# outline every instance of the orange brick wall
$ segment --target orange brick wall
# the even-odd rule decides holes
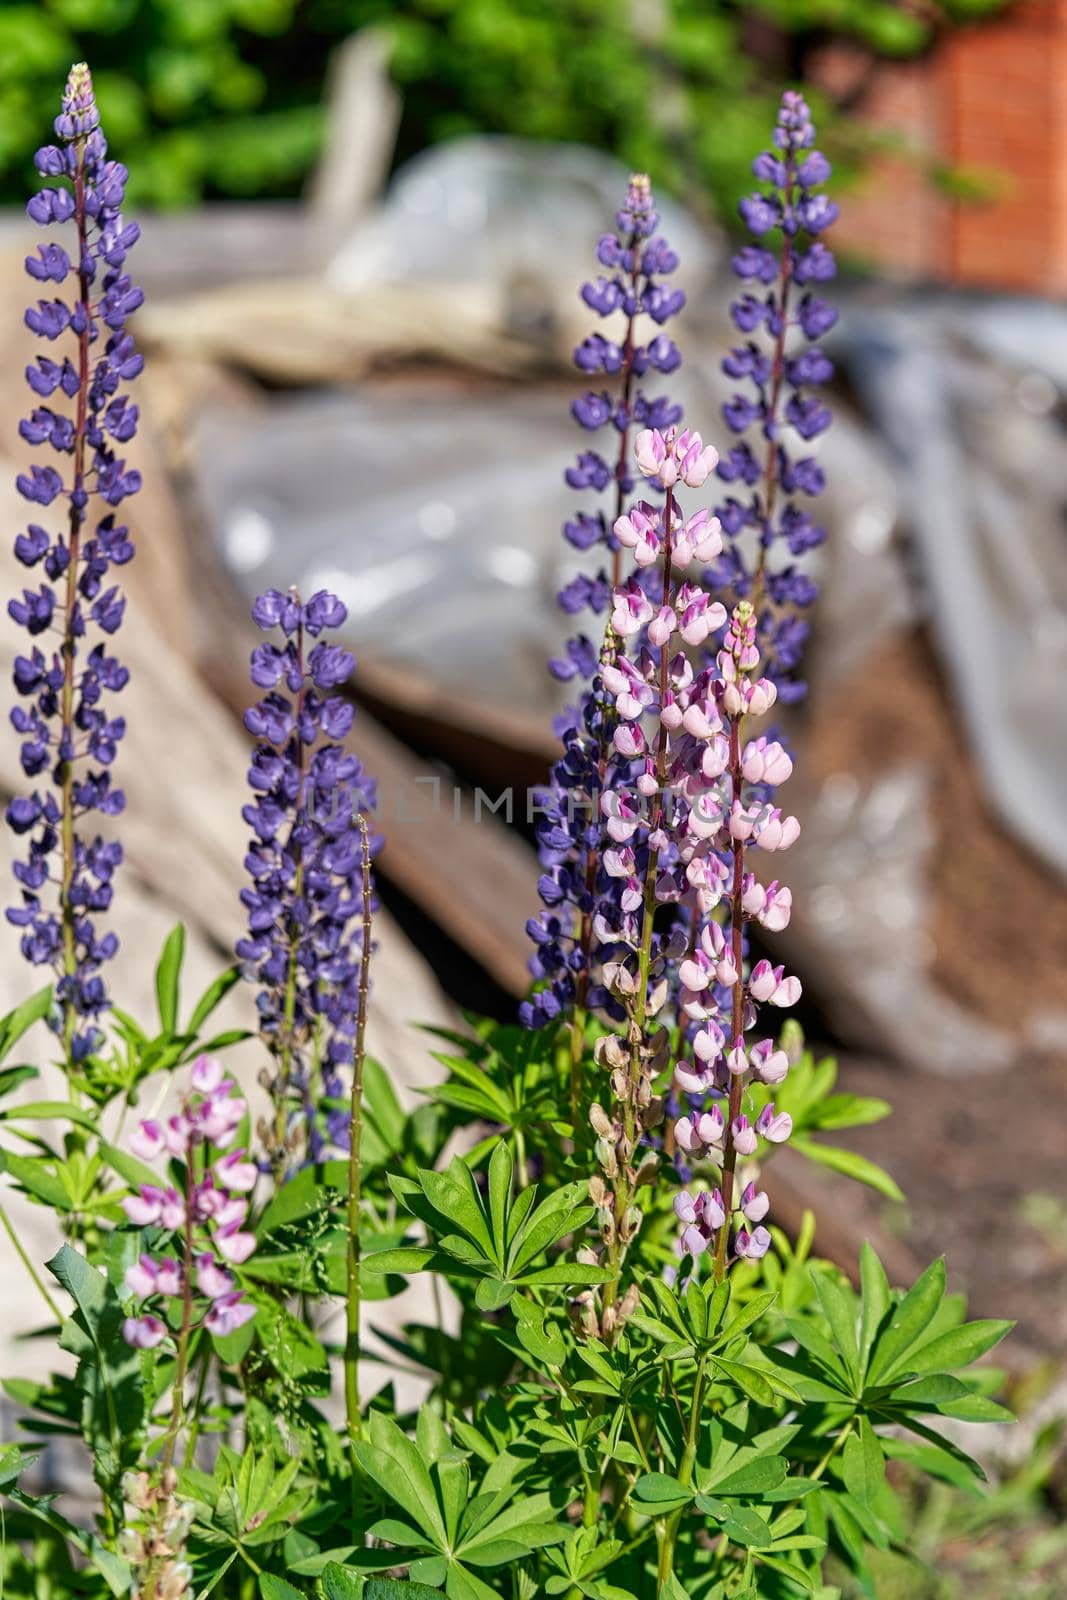
[[[919,160],[879,154],[859,190],[845,196],[842,219],[834,231],[842,246],[891,274],[1053,295],[1067,293],[1067,0],[1021,0],[991,22],[954,31],[928,56],[916,62],[879,65],[864,93],[859,114],[871,130],[899,138]],[[931,187],[921,167],[939,163],[997,175],[996,197],[978,202],[951,198]],[[859,59],[846,48],[834,47],[816,59],[813,76],[833,92],[849,87],[859,69]]]

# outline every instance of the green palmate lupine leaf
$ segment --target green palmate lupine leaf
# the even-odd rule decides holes
[[[386,1517],[375,1522],[366,1530],[372,1538],[385,1541],[401,1549],[413,1551],[433,1550],[434,1546],[427,1536],[419,1532],[409,1524],[403,1522],[398,1519]]]
[[[204,1023],[234,986],[241,980],[242,974],[241,967],[236,964],[228,968],[207,987],[194,1007],[186,1030],[189,1035],[197,1036]]]
[[[364,1061],[363,1138],[363,1157],[365,1169],[369,1170],[384,1163],[386,1159],[403,1148],[408,1118],[397,1097],[388,1073],[376,1059],[369,1057]]]
[[[807,1593],[815,1594],[815,1583],[809,1574],[793,1564],[767,1551],[756,1550],[756,1558],[759,1564],[781,1574]],[[819,1589],[819,1600],[840,1600],[840,1589]],[[760,1600],[759,1591],[752,1590],[753,1600]]]
[[[437,1461],[435,1474],[439,1499],[442,1509],[449,1548],[454,1546],[457,1538],[461,1514],[470,1496],[470,1471],[465,1458],[455,1453]]]
[[[54,1100],[40,1100],[26,1103],[0,1110],[0,1122],[29,1121],[58,1119],[68,1121],[94,1132],[98,1125],[98,1118],[92,1111],[75,1106],[70,1101]]]
[[[530,1186],[519,1193],[515,1198],[507,1217],[506,1243],[508,1250],[509,1265],[514,1263],[519,1241],[537,1197],[536,1186]]]
[[[560,1497],[545,1492],[526,1496],[510,1505],[483,1525],[464,1530],[456,1553],[473,1565],[496,1565],[503,1559],[517,1559],[534,1551],[559,1542],[567,1536],[569,1524],[552,1520],[561,1507]],[[506,1544],[515,1553],[504,1557],[499,1553]]]
[[[417,1527],[429,1537],[435,1548],[442,1549],[446,1546],[445,1529],[435,1489],[420,1453],[395,1422],[374,1410],[369,1419],[366,1438],[355,1445],[355,1453],[364,1471],[395,1503],[405,1510]]]
[[[260,1572],[258,1581],[261,1600],[306,1600],[302,1593],[283,1578],[266,1572]]]
[[[422,1407],[418,1413],[415,1440],[425,1462],[431,1467],[453,1453],[451,1442],[442,1420],[437,1412],[427,1407]]]
[[[810,1160],[872,1188],[891,1200],[903,1202],[904,1196],[895,1180],[874,1162],[854,1152],[814,1140],[804,1135],[790,1137],[790,1147]]]
[[[776,1291],[753,1296],[723,1328],[723,1340],[730,1340],[756,1323],[770,1308],[778,1298]],[[710,1305],[719,1307],[718,1314],[712,1316],[709,1322],[709,1333],[714,1335],[721,1324],[727,1301],[728,1291],[726,1283],[717,1286],[710,1298]],[[721,1294],[723,1289],[727,1289],[727,1295]]]
[[[1015,1325],[1011,1322],[988,1319],[980,1319],[952,1328],[917,1346],[908,1352],[906,1365],[909,1371],[922,1375],[938,1372],[949,1372],[968,1366],[997,1345]]]
[[[677,1479],[661,1472],[650,1472],[642,1475],[637,1481],[632,1492],[631,1499],[638,1509],[650,1516],[666,1515],[690,1503],[694,1498],[694,1489],[681,1484]]]
[[[511,1304],[516,1320],[516,1335],[522,1346],[534,1359],[552,1367],[559,1367],[566,1360],[567,1344],[560,1330],[547,1322],[545,1310],[522,1296],[516,1296]]]
[[[10,1488],[5,1491],[10,1499],[23,1511],[58,1535],[73,1550],[83,1557],[89,1567],[99,1573],[111,1595],[118,1597],[129,1596],[132,1587],[133,1573],[127,1561],[107,1548],[105,1544],[93,1534],[87,1533],[56,1511],[48,1498],[33,1497],[16,1488]]]
[[[449,1257],[441,1251],[431,1247],[410,1246],[376,1252],[363,1259],[362,1266],[364,1271],[380,1273],[392,1272],[406,1274],[413,1274],[425,1270],[444,1270],[450,1267]]]
[[[268,1294],[252,1292],[249,1297],[256,1308],[256,1317],[245,1327],[251,1327],[275,1368],[284,1377],[299,1379],[315,1372],[328,1373],[329,1361],[325,1348],[309,1327],[282,1304]]]
[[[172,1035],[177,1031],[178,1023],[180,974],[185,952],[185,927],[179,923],[168,933],[155,973],[155,983],[159,1021],[163,1034]]]
[[[504,1309],[509,1303],[518,1288],[515,1284],[493,1277],[481,1277],[475,1292],[475,1304],[480,1311],[491,1313]]]
[[[362,1592],[366,1600],[440,1600],[440,1590],[420,1583],[380,1577],[367,1578]],[[358,1591],[353,1590],[326,1596],[328,1600],[358,1600]]]
[[[517,1282],[524,1285],[588,1286],[609,1282],[613,1274],[609,1269],[589,1264],[566,1261],[560,1261],[548,1266],[523,1273]]]
[[[524,1224],[517,1232],[512,1242],[509,1255],[509,1269],[514,1272],[520,1271],[553,1244],[569,1234],[581,1230],[594,1213],[594,1209],[586,1204],[587,1186],[583,1182],[565,1186],[531,1210]]]
[[[892,1304],[892,1296],[884,1267],[869,1243],[865,1241],[861,1250],[860,1268],[861,1274],[861,1317],[859,1343],[860,1356],[863,1375],[867,1373],[870,1355],[876,1338],[886,1320]]]
[[[849,1092],[829,1096],[813,1110],[807,1123],[808,1127],[824,1131],[837,1131],[875,1124],[885,1119],[891,1114],[892,1108],[888,1101],[874,1097],[862,1097]]]
[[[809,1356],[833,1389],[846,1396],[853,1396],[856,1388],[851,1382],[843,1360],[830,1341],[826,1339],[809,1318],[797,1316],[786,1316],[784,1320],[788,1333],[798,1344],[805,1355]]]
[[[971,1460],[934,1444],[899,1438],[886,1438],[881,1441],[883,1451],[889,1459],[900,1460],[929,1476],[937,1478],[962,1489],[974,1491],[983,1474]]]
[[[909,1410],[933,1409],[943,1415],[967,1421],[1007,1422],[1012,1420],[1012,1414],[1005,1408],[985,1396],[976,1393],[960,1380],[949,1374],[940,1374],[903,1383],[891,1391],[885,1404]]]
[[[27,1065],[22,1065],[0,1070],[0,1098],[4,1098],[18,1088],[24,1083],[38,1079],[40,1074],[37,1068]]]
[[[330,1561],[323,1568],[319,1581],[324,1600],[360,1600],[366,1593],[367,1580],[360,1574],[349,1572],[336,1561]],[[391,1594],[377,1592],[372,1600],[401,1600]],[[422,1597],[412,1594],[403,1600],[422,1600]],[[378,1580],[392,1585],[396,1580]],[[411,1585],[396,1585],[407,1590]],[[438,1591],[430,1591],[436,1599]]]
[[[456,1158],[445,1174],[419,1169],[418,1182],[432,1210],[431,1226],[438,1232],[460,1228],[478,1248],[487,1262],[497,1264],[487,1220],[476,1188],[464,1163]]]
[[[100,1142],[97,1147],[99,1153],[108,1166],[132,1188],[138,1188],[144,1185],[157,1186],[166,1172],[151,1167],[146,1163],[118,1147],[105,1142]]]
[[[730,1507],[722,1521],[723,1529],[729,1539],[745,1548],[759,1548],[773,1544],[773,1535],[767,1522],[751,1507]]]
[[[853,1432],[844,1445],[841,1458],[842,1477],[848,1492],[864,1506],[873,1509],[881,1493],[885,1481],[884,1460],[881,1444],[866,1417],[860,1419],[859,1433]]]
[[[76,1208],[74,1198],[62,1174],[45,1165],[39,1157],[19,1156],[0,1149],[0,1172],[6,1172],[12,1177],[19,1188],[32,1198],[60,1213],[68,1213]]]
[[[491,1230],[494,1243],[506,1245],[507,1237],[507,1221],[510,1202],[514,1164],[510,1146],[506,1140],[500,1140],[490,1160],[488,1170],[488,1188]]]
[[[46,1017],[52,1005],[53,991],[51,985],[40,990],[0,1019],[0,1062],[4,1061],[17,1041],[38,1021]]]
[[[765,1375],[755,1367],[732,1360],[728,1360],[713,1354],[710,1358],[718,1374],[726,1378],[740,1389],[744,1395],[762,1405],[772,1405],[774,1400],[774,1391]]]
[[[303,1168],[276,1190],[256,1224],[257,1237],[263,1237],[286,1225],[301,1221],[337,1203],[338,1196],[347,1191],[348,1163],[344,1160],[332,1160]]]
[[[816,1271],[811,1275],[818,1299],[831,1330],[835,1344],[842,1358],[847,1374],[854,1386],[858,1386],[861,1376],[861,1367],[857,1334],[857,1306],[851,1288],[843,1287],[826,1272]]]
[[[868,1385],[883,1383],[900,1364],[928,1327],[940,1305],[945,1291],[945,1269],[943,1259],[939,1258],[930,1265],[913,1286],[894,1308],[888,1322],[874,1344],[867,1372]]]
[[[717,1497],[754,1497],[777,1487],[786,1480],[788,1469],[787,1462],[780,1456],[765,1455],[747,1462],[719,1478],[713,1478],[710,1486]]]

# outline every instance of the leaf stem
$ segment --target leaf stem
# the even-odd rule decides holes
[[[361,1434],[361,1414],[358,1369],[360,1342],[361,1284],[360,1222],[362,1169],[361,1154],[363,1081],[372,935],[371,867],[369,826],[363,813],[357,813],[356,820],[361,833],[362,905],[362,936],[349,1127],[347,1282],[346,1295],[346,1333],[344,1355],[344,1384],[347,1427],[350,1442],[354,1443]]]
[[[812,1479],[819,1479],[840,1447],[844,1444],[854,1428],[857,1414],[853,1413],[840,1431],[835,1437],[830,1446],[811,1474]]]
[[[677,1475],[678,1482],[687,1488],[691,1483],[696,1460],[704,1392],[705,1373],[707,1357],[702,1353],[697,1360],[691,1407],[686,1428],[685,1445]],[[658,1593],[662,1594],[668,1579],[672,1576],[677,1535],[685,1507],[674,1512],[667,1518],[660,1541],[657,1575]]]
[[[192,1321],[193,1221],[194,1179],[194,1145],[191,1136],[186,1147],[185,1203],[182,1286],[182,1316],[177,1349],[177,1360],[174,1380],[171,1418],[165,1442],[162,1462],[164,1470],[172,1464],[178,1435],[182,1426],[185,1382],[188,1366],[189,1346]]]
[[[7,1233],[18,1255],[57,1323],[62,1323],[63,1315],[34,1266],[4,1208],[0,1205],[0,1222]]]

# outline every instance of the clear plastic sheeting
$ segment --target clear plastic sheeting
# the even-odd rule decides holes
[[[509,321],[524,333],[535,332],[541,322],[561,315],[570,320],[577,284],[596,274],[595,247],[598,234],[606,230],[625,193],[628,171],[608,155],[577,145],[536,143],[499,136],[477,136],[454,140],[422,152],[398,171],[379,210],[361,223],[340,247],[326,271],[329,283],[346,290],[386,283],[483,284],[494,296],[504,294]],[[704,286],[720,253],[714,237],[676,204],[658,201],[663,233],[681,258],[676,282],[690,294]]]
[[[804,796],[802,839],[789,858],[788,875],[797,908],[788,931],[800,965],[835,1030],[853,1047],[899,1057],[920,1068],[955,1077],[1006,1068],[1016,1056],[1018,1041],[974,1016],[939,989],[930,972],[936,951],[929,929],[930,903],[928,861],[937,839],[929,773],[922,766],[894,766],[865,784],[846,772],[833,773]]]
[[[1067,504],[1067,466],[1059,389],[1067,384],[1067,333],[1061,312],[1046,306],[987,302],[982,305],[857,312],[850,318],[846,348],[847,367],[879,433],[898,457],[900,495],[926,591],[933,640],[941,655],[987,792],[1015,836],[1067,875],[1067,567],[1064,520]]]
[[[553,397],[509,395],[507,404],[459,392],[419,400],[396,393],[285,398],[262,410],[204,417],[194,449],[201,499],[209,509],[219,554],[250,601],[263,587],[331,588],[348,606],[347,643],[381,662],[409,666],[462,696],[543,709],[548,717],[556,701],[544,661],[565,636],[554,596],[579,559],[569,563],[559,529],[575,498],[560,478],[576,439],[565,410]]]

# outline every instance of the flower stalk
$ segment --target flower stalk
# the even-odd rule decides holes
[[[367,819],[361,814],[356,817],[360,834],[362,899],[361,954],[349,1126],[348,1223],[346,1291],[346,1335],[344,1355],[344,1382],[347,1425],[350,1441],[358,1440],[361,1432],[361,1411],[358,1366],[360,1346],[361,1288],[360,1272],[361,1266],[360,1230],[362,1173],[362,1109],[370,959],[372,951],[372,911],[371,838]]]

